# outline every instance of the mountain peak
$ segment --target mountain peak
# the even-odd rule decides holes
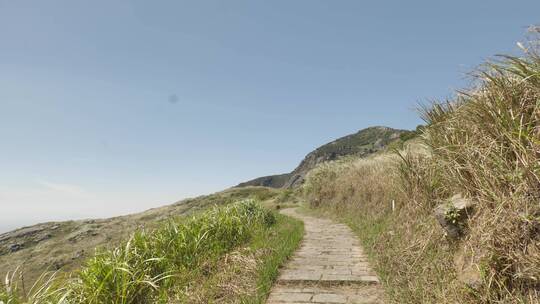
[[[355,133],[341,137],[337,139],[319,147],[308,154],[296,168],[290,173],[260,177],[237,185],[236,187],[255,186],[263,186],[277,188],[290,188],[295,187],[303,183],[304,178],[307,173],[316,166],[321,163],[338,159],[338,158],[350,155],[355,155],[363,157],[381,150],[385,148],[389,143],[399,138],[402,133],[407,132],[406,130],[395,129],[384,126],[373,126],[360,130]]]

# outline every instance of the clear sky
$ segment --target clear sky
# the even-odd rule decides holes
[[[372,125],[412,129],[421,122],[413,109],[416,103],[451,96],[452,92],[466,83],[465,73],[496,53],[516,52],[516,42],[523,40],[527,26],[540,22],[540,1],[319,1],[315,0],[295,1],[18,1],[0,0],[0,230],[42,221],[119,215],[162,205],[187,197],[217,191],[258,176],[291,171],[308,151],[328,141]]]

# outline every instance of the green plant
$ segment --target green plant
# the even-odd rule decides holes
[[[448,208],[445,213],[444,216],[447,221],[455,225],[459,224],[459,219],[460,221],[461,215],[459,209],[452,205],[449,205]]]

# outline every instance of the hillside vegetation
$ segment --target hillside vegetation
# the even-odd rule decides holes
[[[410,131],[394,129],[387,127],[377,126],[367,128],[350,135],[344,136],[319,147],[305,156],[299,165],[290,173],[260,177],[240,184],[236,187],[255,186],[260,186],[276,188],[294,188],[302,184],[307,173],[319,164],[348,156],[352,156],[365,157],[376,152],[384,150],[390,144],[400,138],[400,136],[406,136]]]
[[[93,257],[86,260],[81,268],[72,274],[44,273],[31,287],[25,286],[17,271],[7,276],[5,284],[0,285],[0,302],[13,304],[20,303],[195,303],[260,303],[265,299],[277,274],[279,265],[295,250],[303,235],[302,222],[275,213],[252,200],[247,200],[220,207],[215,207],[189,218],[183,217],[165,222],[153,229],[139,229],[126,241],[116,248],[99,250]]]
[[[23,275],[21,279],[26,286],[31,286],[34,282],[43,272],[50,271],[69,272],[79,268],[83,262],[94,254],[95,248],[113,248],[130,237],[139,228],[154,229],[172,217],[184,216],[200,212],[216,205],[224,205],[244,199],[254,199],[263,202],[280,196],[280,191],[258,187],[250,187],[238,189],[231,189],[209,195],[186,199],[170,205],[152,209],[139,213],[123,216],[104,219],[96,219],[73,221],[44,223],[11,231],[0,235],[0,277],[4,278],[8,272],[18,269]]]
[[[522,57],[501,56],[498,61],[488,63],[475,73],[476,84],[473,88],[460,92],[455,99],[441,102],[423,108],[422,115],[427,124],[419,138],[409,141],[401,151],[382,154],[366,159],[348,159],[321,165],[310,173],[303,189],[305,198],[313,209],[332,214],[350,224],[362,239],[385,286],[389,300],[394,303],[540,303],[540,61],[537,44],[530,44]],[[437,222],[434,209],[445,208],[444,221],[455,227],[458,232],[455,236]],[[457,198],[468,203],[467,209],[459,209],[452,204]]]

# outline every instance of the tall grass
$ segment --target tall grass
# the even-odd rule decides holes
[[[153,231],[142,230],[134,234],[132,238],[123,245],[113,250],[100,252],[86,263],[73,279],[62,281],[51,280],[45,284],[37,284],[36,291],[26,294],[12,281],[6,282],[0,292],[0,301],[7,303],[158,303],[166,303],[178,297],[173,291],[180,292],[188,287],[193,278],[205,274],[204,265],[218,259],[235,248],[249,241],[258,232],[275,224],[276,219],[273,213],[250,199],[223,207],[215,208],[186,220],[174,220]]]
[[[434,105],[423,110],[423,117],[429,125],[424,137],[427,144],[434,153],[429,165],[440,173],[441,187],[447,193],[462,193],[476,202],[476,212],[469,220],[469,233],[463,243],[463,253],[481,272],[483,283],[475,295],[478,300],[484,302],[511,301],[540,303],[540,80],[540,59],[537,48],[533,43],[525,52],[524,57],[501,56],[499,61],[487,63],[477,74],[478,88],[461,93],[457,100]]]
[[[18,282],[22,282],[22,278],[20,278],[21,272],[17,269],[7,274],[4,282],[0,286],[0,303],[5,304],[41,303],[64,303],[67,293],[65,287],[59,285],[57,281],[57,273],[43,273],[27,291],[26,287]]]
[[[276,213],[276,224],[266,229],[256,230],[249,243],[225,255],[213,264],[205,264],[204,270],[213,274],[198,277],[191,283],[188,290],[180,292],[178,303],[206,304],[211,303],[235,303],[252,304],[264,303],[279,272],[279,268],[298,246],[303,235],[303,225],[301,221]]]
[[[403,183],[406,179],[402,177],[403,162],[397,154],[387,153],[364,159],[349,159],[323,165],[315,169],[308,175],[304,188],[304,197],[313,209],[335,216],[350,225],[360,238],[367,253],[384,286],[390,303],[456,303],[451,300],[457,300],[448,289],[453,279],[452,257],[447,247],[439,245],[438,241],[445,237],[432,215],[432,207],[419,203],[429,196],[418,190],[423,184],[410,188]],[[415,162],[417,158],[426,153],[417,145],[413,145],[414,151],[402,155],[410,162]],[[410,194],[415,194],[418,201],[411,200]]]
[[[399,303],[540,303],[540,60],[538,44],[532,43],[524,48],[523,57],[501,56],[495,61],[488,62],[475,73],[475,87],[459,92],[455,99],[436,103],[423,107],[421,114],[427,125],[422,131],[421,142],[408,147],[426,146],[424,149],[407,150],[370,159],[341,161],[321,166],[309,174],[305,186],[305,196],[312,207],[331,212],[349,223],[362,238],[385,285],[390,302]],[[433,207],[446,202],[453,194],[460,194],[474,203],[473,212],[467,216],[464,236],[457,240],[448,239],[433,216]],[[397,208],[392,211],[391,201]]]

